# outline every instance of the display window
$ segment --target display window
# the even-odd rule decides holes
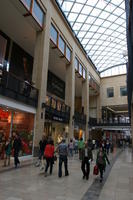
[[[60,101],[57,101],[57,110],[60,111],[61,111],[62,105]]]
[[[2,159],[4,158],[5,148],[6,141],[10,138],[11,138],[13,142],[13,132],[14,132],[18,133],[21,139],[22,143],[22,146],[19,157],[20,156],[30,155],[32,154],[33,138],[34,119],[34,114],[23,112],[16,110],[11,109],[3,107],[0,107],[0,159]]]
[[[56,100],[52,98],[51,107],[54,109],[56,109]]]

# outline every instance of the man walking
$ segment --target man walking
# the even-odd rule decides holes
[[[14,160],[15,168],[17,168],[17,165],[21,163],[20,162],[18,158],[20,149],[21,149],[22,143],[21,145],[21,140],[18,134],[15,134],[15,138],[13,143],[14,155]]]
[[[58,147],[59,157],[59,167],[58,176],[61,177],[62,177],[62,164],[64,161],[65,172],[65,176],[68,176],[69,175],[68,170],[68,158],[67,160],[68,152],[68,148],[66,142],[65,144],[65,139],[63,139],[61,143],[60,143]]]

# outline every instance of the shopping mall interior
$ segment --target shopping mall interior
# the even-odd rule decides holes
[[[50,200],[54,199],[59,200],[88,200],[102,200],[106,199],[111,200],[129,200],[133,199],[133,111],[133,29],[133,4],[132,0],[14,0],[4,0],[0,2],[0,181],[0,200],[24,200],[45,199]],[[44,177],[44,171],[41,171],[41,164],[44,168],[47,164],[46,160],[42,161],[38,168],[36,164],[40,153],[40,142],[43,136],[49,141],[52,140],[57,158],[53,166],[53,172],[52,176]],[[91,164],[89,161],[90,171],[90,175],[89,180],[82,179],[81,162],[78,156],[78,149],[80,155],[80,147],[76,150],[76,140],[78,144],[82,137],[84,145],[88,144],[92,144],[92,149],[93,158]],[[108,157],[110,164],[105,171],[102,183],[99,182],[99,176],[94,175],[94,168],[97,162],[97,158],[100,146],[104,143],[105,147],[108,141],[110,150]],[[60,162],[60,153],[56,150],[63,140],[65,140],[68,152],[68,160],[69,176],[58,179],[58,165]],[[21,147],[18,154],[21,164],[17,171],[14,167],[15,150],[14,148],[15,134],[18,135],[21,141]],[[7,155],[7,145],[9,140],[11,140],[11,148],[10,155]],[[73,155],[69,152],[70,146],[70,139],[74,145],[72,149]],[[5,161],[8,157],[11,161],[9,166],[5,166]]]

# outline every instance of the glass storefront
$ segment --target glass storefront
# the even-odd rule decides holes
[[[44,133],[47,137],[51,137],[53,140],[55,145],[56,145],[61,142],[64,137],[66,140],[67,143],[68,141],[68,125],[66,124],[61,123],[52,121],[45,121],[44,132]]]
[[[33,138],[34,120],[34,114],[24,112],[17,110],[10,109],[6,107],[0,107],[0,159],[3,159],[4,153],[4,149],[5,143],[9,137],[13,137],[12,133],[16,131],[19,135],[21,139],[22,143],[22,148],[20,154],[20,156],[30,155],[32,154]]]

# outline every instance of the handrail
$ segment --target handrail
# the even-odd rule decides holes
[[[39,93],[38,89],[31,85],[29,81],[21,79],[21,78],[16,76],[16,75],[12,73],[7,71],[1,67],[0,68],[1,73],[0,76],[0,86],[1,90],[0,91],[2,95],[9,97],[14,99],[36,107],[37,106],[38,98],[38,93]]]

